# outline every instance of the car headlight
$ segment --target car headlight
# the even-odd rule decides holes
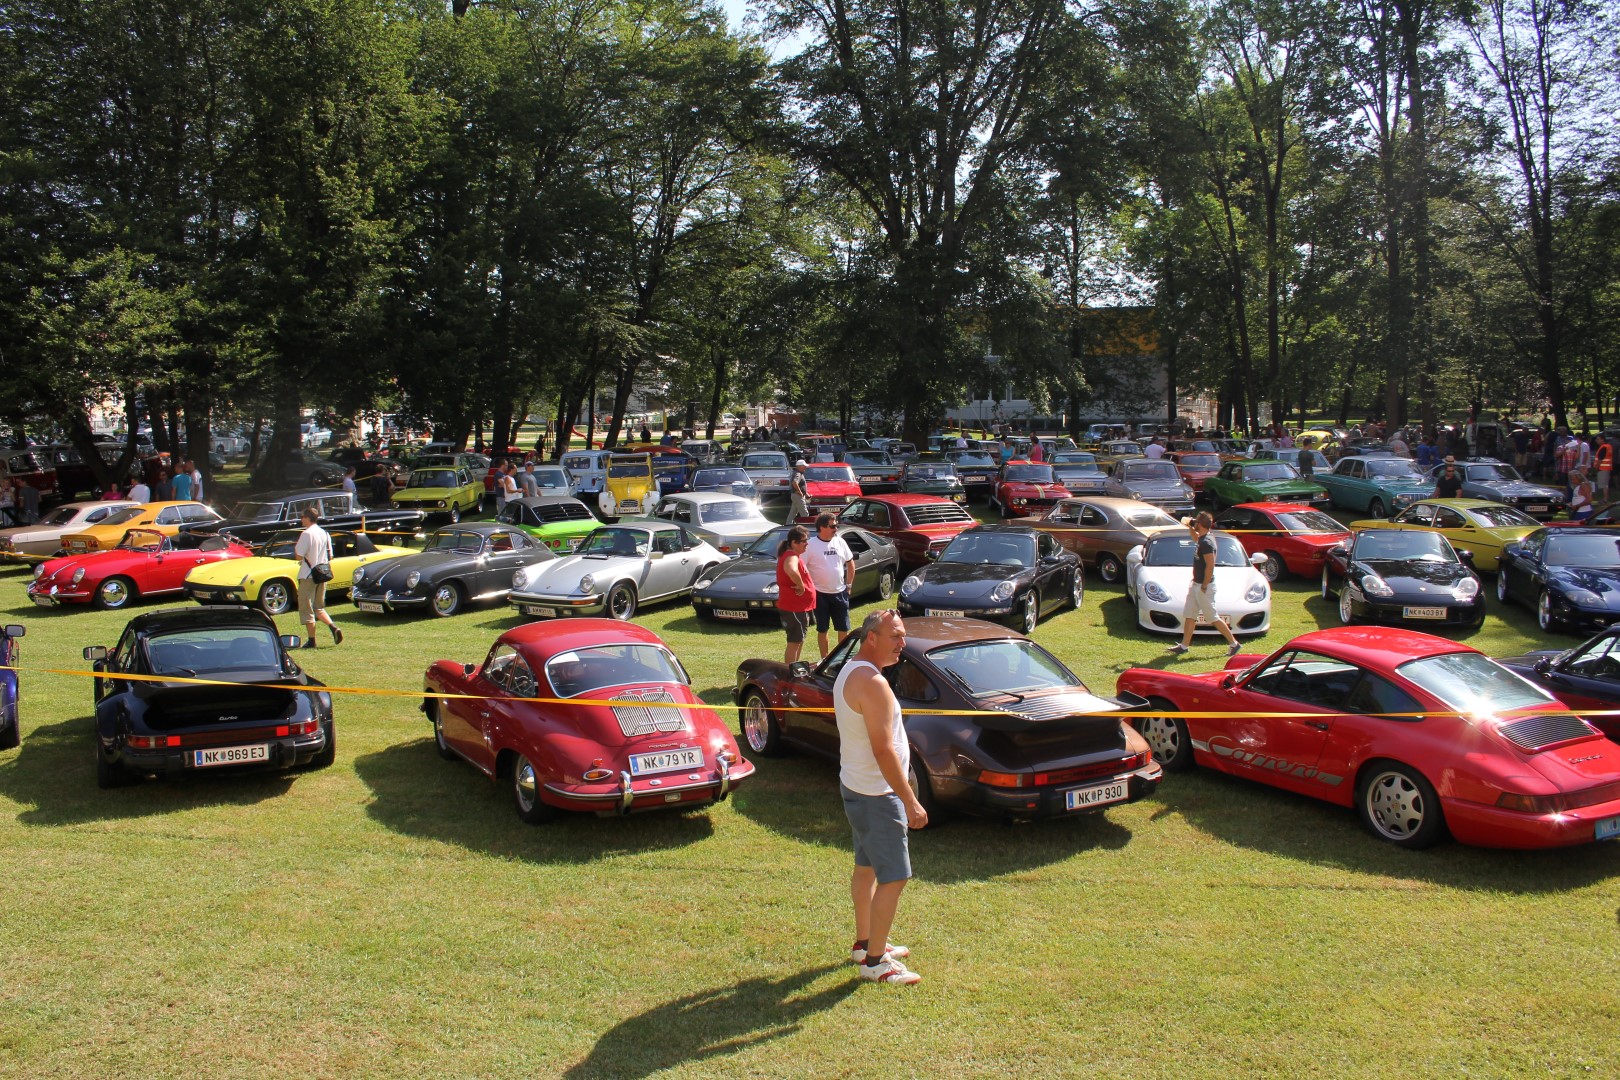
[[[420,580],[420,571],[413,570],[408,573],[404,583],[407,590],[411,590],[416,588]]]
[[[902,584],[900,593],[904,596],[908,596],[915,592],[923,583],[923,577],[919,574],[914,573],[906,578]]]
[[[1380,577],[1374,574],[1367,574],[1362,577],[1361,586],[1364,592],[1370,595],[1382,597],[1389,597],[1394,595],[1394,590]]]
[[[1596,594],[1588,590],[1580,589],[1570,589],[1565,593],[1567,601],[1575,604],[1588,605],[1598,605],[1602,599]]]
[[[32,573],[33,579],[38,579],[43,575],[45,567],[43,562],[35,566]]]
[[[578,588],[580,592],[590,592],[595,584],[593,575],[587,574],[580,578],[578,584]]]
[[[1478,581],[1473,576],[1458,582],[1454,589],[1454,594],[1458,600],[1466,602],[1472,600],[1479,594],[1480,586]]]
[[[86,573],[85,568],[79,567],[73,573],[70,580],[71,584],[76,585],[82,581]]]
[[[1004,581],[997,584],[992,591],[991,595],[991,599],[998,602],[1010,599],[1013,595],[1016,589],[1015,583],[1011,581]]]
[[[1253,604],[1257,604],[1265,600],[1267,595],[1267,587],[1264,583],[1256,582],[1250,586],[1245,595],[1246,602]]]
[[[436,502],[436,508],[442,509],[446,507],[446,503],[443,499]]]
[[[1157,603],[1167,603],[1170,599],[1169,594],[1159,583],[1151,581],[1144,584],[1143,592],[1150,601]]]
[[[354,584],[360,584],[366,580],[366,570],[362,567],[355,570],[352,580]],[[244,578],[242,584],[245,584],[246,578]]]
[[[762,590],[763,595],[769,597],[776,597],[779,592],[779,587],[776,583],[772,582],[765,585]]]
[[[521,588],[527,585],[528,581],[528,577],[526,569],[520,569],[514,574],[513,581],[513,588]]]

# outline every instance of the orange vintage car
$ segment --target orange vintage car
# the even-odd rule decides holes
[[[205,504],[193,501],[149,503],[113,514],[98,524],[76,533],[65,534],[62,538],[63,549],[69,556],[117,547],[129,530],[139,529],[173,537],[189,526],[208,524],[223,520],[221,515]]]

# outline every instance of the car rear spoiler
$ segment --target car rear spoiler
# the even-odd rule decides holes
[[[983,729],[1013,734],[1031,732],[1058,732],[1083,729],[1100,720],[1112,719],[1122,713],[1142,711],[1150,707],[1148,700],[1128,691],[1122,691],[1112,698],[1101,697],[1084,691],[1045,696],[1004,706],[994,706],[974,721]]]

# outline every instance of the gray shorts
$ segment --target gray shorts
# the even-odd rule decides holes
[[[807,611],[779,611],[781,623],[786,633],[787,641],[791,644],[798,644],[804,642],[813,617],[813,612]]]
[[[301,619],[306,622],[313,621],[317,611],[324,610],[325,604],[326,582],[317,583],[310,578],[299,578],[297,592]]]
[[[853,836],[855,866],[873,868],[878,884],[907,880],[912,876],[908,843],[908,828],[904,805],[895,793],[874,796],[855,793],[840,784],[840,791]]]

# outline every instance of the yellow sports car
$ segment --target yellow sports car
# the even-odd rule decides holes
[[[484,487],[482,479],[474,477],[468,468],[430,466],[413,470],[405,487],[394,492],[391,499],[397,507],[422,510],[431,517],[444,516],[453,524],[459,522],[462,514],[477,510],[482,502]]]
[[[184,527],[210,523],[222,520],[222,516],[205,504],[193,501],[153,502],[116,512],[95,525],[62,537],[63,551],[70,555],[117,548],[127,531],[137,528],[170,536],[177,535]]]
[[[273,617],[289,611],[297,606],[296,582],[299,568],[294,554],[299,531],[289,531],[275,535],[266,546],[264,555],[203,565],[188,573],[183,584],[186,595],[202,604],[254,604]],[[412,554],[413,550],[400,547],[377,548],[364,533],[334,530],[329,532],[333,556],[330,565],[334,576],[328,584],[328,592],[351,589],[355,571],[362,565]]]
[[[1459,498],[1455,499],[1433,499],[1416,502],[1391,520],[1368,519],[1351,522],[1352,530],[1367,528],[1394,528],[1438,532],[1446,536],[1454,548],[1471,552],[1474,569],[1485,571],[1497,571],[1503,549],[1507,544],[1516,542],[1542,526],[1539,522],[1516,508],[1488,500]]]

